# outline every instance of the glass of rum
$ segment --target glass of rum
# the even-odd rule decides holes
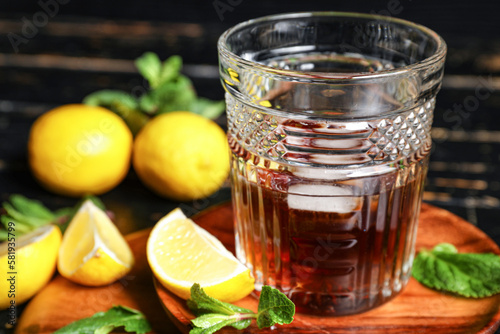
[[[440,88],[447,45],[442,38],[428,28],[400,19],[366,14],[331,12],[314,12],[276,15],[243,22],[226,31],[218,42],[221,81],[226,92],[229,143],[231,148],[231,175],[237,256],[255,275],[257,291],[265,284],[281,289],[295,304],[299,313],[338,316],[359,313],[378,306],[396,296],[408,282],[413,260],[418,218],[431,145],[430,133],[436,94]]]

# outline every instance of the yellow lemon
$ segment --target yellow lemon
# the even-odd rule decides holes
[[[18,305],[26,301],[34,295],[49,282],[53,275],[56,265],[58,250],[61,243],[61,233],[59,228],[53,225],[45,225],[29,233],[19,237],[14,240],[15,245],[12,244],[12,240],[4,242],[0,245],[0,265],[2,269],[0,277],[0,309],[8,308],[11,304],[11,299]]]
[[[48,189],[60,194],[72,196],[80,196],[86,194],[101,194],[115,187],[125,176],[129,168],[132,145],[132,135],[125,123],[120,117],[105,108],[80,104],[73,104],[59,107],[47,112],[37,119],[33,125],[30,132],[28,147],[30,167],[37,180]]]
[[[154,227],[149,237],[147,245],[147,257],[151,268],[158,280],[168,289],[181,298],[186,299],[190,298],[190,288],[195,283],[199,283],[210,296],[226,302],[233,302],[246,296],[254,290],[254,279],[247,268],[236,259],[233,254],[226,249],[218,239],[186,217],[178,207],[161,219]]]
[[[158,194],[175,200],[184,201],[192,200],[208,196],[221,187],[229,173],[229,149],[224,131],[214,122],[208,119],[190,112],[172,112],[157,116],[144,126],[137,136],[134,143],[133,164],[134,168],[142,182]]]
[[[66,229],[59,252],[57,266],[60,274],[73,282],[89,286],[100,286],[109,284],[119,279],[129,272],[132,267],[134,260],[131,249],[119,231],[104,212],[88,199],[83,204]]]

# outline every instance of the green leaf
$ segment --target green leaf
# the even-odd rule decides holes
[[[252,311],[247,309],[236,306],[228,303],[222,302],[218,300],[207,295],[198,283],[195,283],[191,288],[191,297],[188,301],[188,307],[197,315],[201,314],[214,313],[226,315],[233,315],[237,313],[253,313]]]
[[[85,318],[74,322],[54,332],[58,334],[71,334],[75,333],[84,334],[89,333],[106,334],[119,327],[123,327],[126,332],[146,333],[151,331],[151,326],[142,313],[136,310],[123,306],[115,306],[105,312],[99,312],[88,318]]]
[[[13,194],[9,199],[12,203],[6,202],[2,204],[7,214],[0,215],[0,221],[7,231],[8,230],[10,221],[14,223],[16,237],[30,232],[46,224],[55,224],[64,232],[68,224],[79,209],[85,200],[89,199],[97,206],[103,210],[107,210],[102,201],[97,197],[90,195],[86,196],[73,207],[62,208],[54,212],[45,207],[40,201],[30,199],[18,194]]]
[[[19,194],[14,194],[9,197],[10,201],[16,210],[26,215],[39,218],[45,220],[50,220],[54,218],[54,214],[39,201],[29,199]]]
[[[22,225],[27,225],[31,227],[39,227],[47,224],[50,223],[50,220],[40,218],[36,217],[32,217],[18,211],[9,203],[4,201],[3,206],[3,207],[6,211],[8,215],[9,215]]]
[[[138,104],[136,98],[129,94],[122,91],[116,90],[101,90],[90,94],[83,99],[83,103],[87,105],[96,106],[101,106],[109,108],[115,104],[120,104],[124,107],[131,109],[138,109]]]
[[[94,333],[95,334],[106,334],[112,332],[112,331],[115,327],[112,325],[107,325],[95,330]]]
[[[162,66],[159,80],[159,84],[161,84],[165,82],[174,80],[179,76],[181,68],[182,68],[182,59],[181,57],[177,55],[173,55],[166,60],[164,61]]]
[[[22,223],[18,221],[12,217],[8,215],[1,215],[0,217],[0,221],[6,230],[7,230],[9,226],[9,222],[13,222],[14,223],[16,236],[21,236],[19,235],[25,234],[34,230],[34,227]]]
[[[163,113],[173,111],[189,111],[192,101],[196,100],[197,96],[190,79],[181,75],[175,81],[162,83],[155,91],[158,103],[158,113]]]
[[[458,253],[458,251],[454,245],[447,243],[443,243],[436,245],[433,250],[435,252],[443,252],[454,253]]]
[[[422,250],[417,256],[414,261],[412,273],[413,277],[426,286],[434,289],[454,293],[466,297],[480,298],[490,296],[500,292],[500,256],[490,253],[485,254],[465,253],[457,253],[455,246],[448,244],[439,244],[431,251]]]
[[[68,208],[63,208],[56,211],[55,212],[55,217],[52,223],[59,227],[59,228],[64,235],[65,231],[75,213],[75,208],[71,207],[66,207]]]
[[[4,229],[0,229],[0,241],[6,241],[8,238],[8,232],[5,230]]]
[[[139,110],[139,103],[137,99],[131,95],[121,91],[115,90],[101,90],[91,94],[84,98],[83,103],[88,104],[86,105],[100,106],[104,107],[112,111],[121,117],[126,123],[134,135],[146,124],[149,119],[149,117]]]
[[[93,195],[85,195],[80,201],[77,205],[77,211],[85,201],[90,200],[92,201],[94,205],[95,205],[99,208],[104,211],[108,210],[107,209],[104,204],[100,198]]]
[[[295,306],[292,301],[287,298],[284,294],[279,291],[268,286],[263,286],[259,300],[258,311],[257,324],[259,328],[270,327],[277,323],[278,324],[288,324],[292,322],[295,311]]]
[[[211,334],[216,332],[224,327],[229,326],[236,321],[233,319],[227,319],[229,320],[222,321],[215,324],[209,327],[202,328],[198,327],[193,328],[189,333],[192,334]]]
[[[157,112],[158,106],[158,101],[157,94],[155,94],[155,91],[150,91],[150,92],[143,95],[140,97],[139,102],[140,109],[149,114],[153,114]]]
[[[152,89],[156,88],[160,82],[162,71],[162,65],[158,55],[152,52],[147,52],[144,54],[135,61],[135,65],[143,77],[147,79]]]
[[[190,332],[190,334],[195,333],[202,333],[206,334],[215,332],[226,326],[230,326],[240,330],[247,328],[251,323],[251,319],[236,320],[238,319],[233,317],[235,316],[230,316],[214,314],[207,314],[206,320],[198,322],[201,326],[196,326],[195,322],[192,321],[195,326]],[[210,315],[211,320],[208,319]]]
[[[63,223],[61,222],[57,222],[58,219],[63,219],[66,221],[74,212],[74,207],[64,207],[66,208],[62,208],[55,211],[54,214],[56,222],[54,223]]]
[[[239,330],[245,329],[246,328],[251,325],[252,320],[256,317],[251,317],[253,318],[243,319],[231,324],[230,326],[235,328]]]
[[[213,313],[208,313],[210,314],[205,314],[198,317],[190,321],[192,322],[194,326],[202,328],[207,328],[224,321],[228,320],[228,315]]]
[[[295,311],[295,305],[283,294],[276,289],[266,286],[262,288],[257,314],[250,310],[238,307],[228,303],[224,303],[207,295],[200,286],[199,284],[194,284],[191,288],[191,298],[187,302],[188,306],[198,317],[190,321],[195,327],[190,332],[190,334],[212,333],[226,326],[231,326],[240,330],[248,327],[252,320],[256,318],[259,328],[269,327],[275,324],[288,324],[292,322]]]
[[[210,119],[215,119],[221,115],[225,110],[225,101],[214,101],[204,98],[199,98],[192,101],[189,110],[195,113],[203,116]]]

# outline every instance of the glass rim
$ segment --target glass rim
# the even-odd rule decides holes
[[[247,68],[257,69],[270,74],[275,77],[288,78],[284,81],[289,81],[290,79],[320,81],[328,81],[347,80],[352,81],[361,80],[382,79],[387,77],[396,76],[428,67],[442,60],[446,54],[446,44],[442,37],[431,29],[419,24],[403,19],[380,15],[354,12],[318,11],[310,12],[297,12],[269,15],[245,21],[238,24],[226,30],[220,37],[217,44],[220,55],[226,58],[230,58],[236,61],[238,65]],[[370,19],[387,22],[391,22],[418,29],[436,42],[437,48],[433,54],[420,61],[407,65],[392,69],[383,70],[375,72],[355,72],[343,73],[302,71],[281,69],[265,65],[261,63],[245,59],[229,50],[227,43],[228,38],[235,32],[241,29],[257,23],[262,23],[274,20],[313,17],[315,16],[329,16],[333,18],[338,17],[349,17],[363,19]]]

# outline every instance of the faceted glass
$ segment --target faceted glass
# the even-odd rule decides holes
[[[237,257],[251,269],[256,279],[257,291],[265,284],[277,287],[291,298],[299,312],[328,315],[343,315],[357,313],[376,307],[395,296],[408,282],[413,259],[418,217],[431,144],[430,133],[436,96],[441,84],[446,47],[444,41],[431,30],[413,23],[388,17],[351,13],[316,12],[277,15],[244,22],[226,31],[219,40],[220,73],[226,96],[231,164],[232,198],[234,207]]]

